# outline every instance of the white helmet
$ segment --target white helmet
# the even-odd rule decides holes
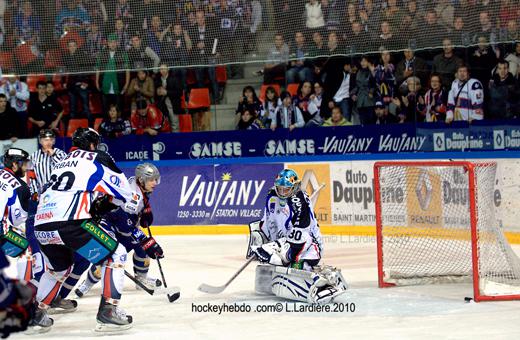
[[[150,163],[142,163],[137,166],[135,170],[135,176],[137,181],[140,185],[144,185],[147,181],[155,179],[157,182],[157,184],[159,184],[161,179],[160,174],[158,169],[154,164]]]

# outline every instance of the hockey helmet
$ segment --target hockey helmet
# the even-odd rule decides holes
[[[72,144],[73,146],[83,150],[91,151],[90,146],[92,144],[94,144],[94,148],[96,149],[101,140],[99,133],[95,130],[91,128],[86,128],[81,127],[77,128],[72,137]]]
[[[29,155],[25,150],[17,148],[9,148],[5,153],[3,159],[3,163],[6,168],[12,169],[15,162],[18,166],[20,169],[24,162],[25,163],[29,161]]]
[[[135,176],[138,183],[143,186],[145,185],[147,181],[153,180],[155,179],[158,185],[159,183],[160,185],[160,178],[161,180],[160,174],[158,169],[154,164],[150,163],[141,163],[136,167],[135,172]]]
[[[55,138],[56,136],[53,130],[49,129],[42,129],[39,133],[39,139],[50,138]]]
[[[294,170],[290,169],[283,169],[277,176],[275,180],[275,190],[278,197],[283,198],[287,198],[293,195],[299,190],[300,186],[300,180],[297,174]]]

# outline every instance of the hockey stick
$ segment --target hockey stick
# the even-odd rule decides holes
[[[199,291],[210,294],[218,294],[224,291],[237,276],[254,260],[256,259],[256,256],[253,256],[246,261],[238,270],[224,285],[220,286],[213,286],[206,284],[202,283],[198,288]]]
[[[125,270],[124,272],[126,276],[138,286],[150,295],[155,295],[155,293],[160,293],[164,292],[164,290],[158,289],[154,290],[147,287],[127,271]],[[166,293],[170,302],[174,302],[176,300],[180,297],[180,293],[179,289],[173,287],[167,290],[166,289]]]
[[[159,269],[163,284],[165,288],[168,288],[167,285],[163,271],[159,258],[156,258],[158,265]],[[176,300],[180,297],[180,291],[172,295],[168,294],[167,295],[168,299],[170,302],[174,302]],[[149,237],[153,237],[151,231],[150,226],[146,225],[146,227],[148,231]]]

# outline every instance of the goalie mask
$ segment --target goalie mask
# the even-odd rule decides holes
[[[142,163],[137,166],[135,170],[135,176],[138,184],[147,191],[153,191],[153,188],[147,188],[147,184],[151,181],[155,180],[155,184],[160,184],[161,177],[158,168],[154,164],[150,163]]]
[[[294,170],[290,169],[283,169],[277,176],[275,182],[275,190],[278,197],[283,198],[287,198],[293,195],[299,190],[300,186],[300,180],[297,174]]]

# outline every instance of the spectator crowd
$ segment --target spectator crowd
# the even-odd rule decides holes
[[[255,74],[263,76],[263,91],[257,94],[253,86],[245,86],[236,111],[237,129],[286,128],[415,122],[443,122],[517,118],[520,114],[520,8],[518,0],[276,0],[54,0],[50,1],[0,0],[0,64],[3,75],[0,90],[0,139],[35,136],[40,129],[49,128],[63,134],[70,118],[84,118],[109,138],[133,133],[154,135],[179,130],[179,116],[186,112],[185,103],[192,88],[210,88],[212,103],[220,103],[224,88],[218,78],[217,65],[226,64],[228,78],[243,78],[245,57],[266,61],[264,67]],[[257,42],[261,29],[272,33],[272,44],[265,55]],[[33,81],[25,74],[51,74]],[[96,124],[96,114],[102,116],[102,122]]]

